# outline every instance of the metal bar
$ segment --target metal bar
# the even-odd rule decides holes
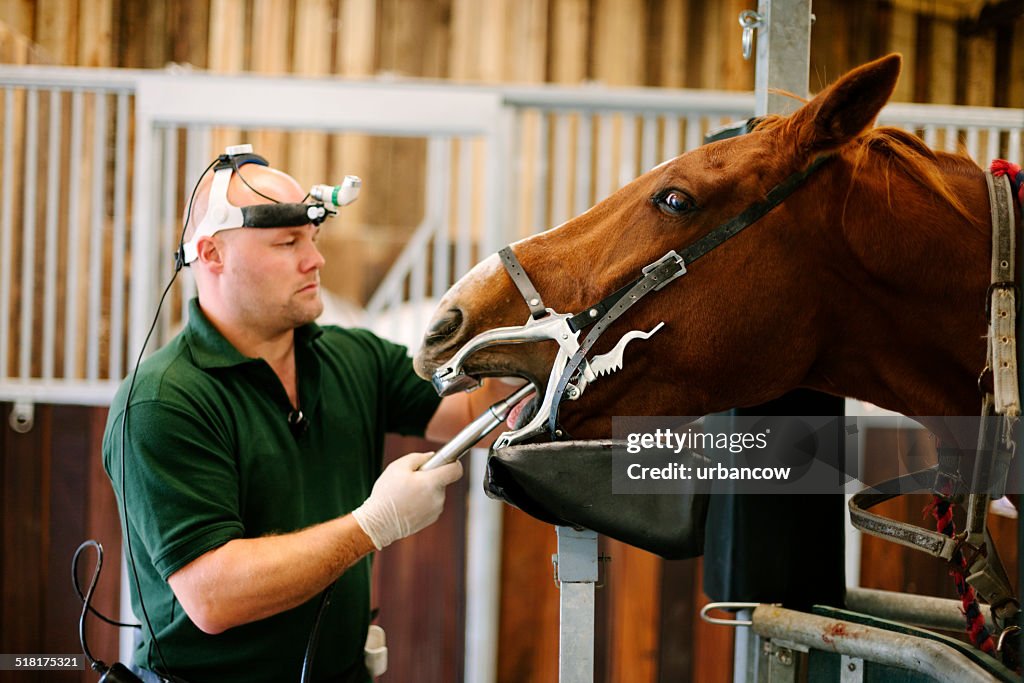
[[[60,241],[58,237],[58,208],[61,204],[55,201],[50,201],[46,205],[44,300],[43,327],[42,378],[49,379],[53,378],[55,361],[54,357],[56,330],[57,273],[58,247]],[[61,99],[62,95],[61,90],[53,90],[50,92],[48,137],[48,161],[46,195],[52,197],[63,197],[60,186]]]
[[[587,210],[593,203],[590,192],[591,186],[593,149],[592,136],[592,116],[588,113],[580,115],[576,138],[577,143],[576,150],[575,182],[573,208],[573,214],[578,215]]]
[[[471,233],[472,215],[472,198],[474,193],[473,150],[474,141],[468,138],[461,138],[459,148],[459,178],[458,183],[459,193],[456,211],[457,231],[456,256],[456,276],[460,277],[470,270],[471,262],[471,251],[472,237]]]
[[[786,113],[794,111],[800,106],[800,102],[776,91],[785,91],[803,97],[808,94],[811,22],[811,0],[758,0],[758,12],[763,19],[757,31],[756,49],[757,59],[755,74],[755,115],[761,116],[770,113]]]
[[[555,559],[560,598],[559,683],[592,683],[594,674],[594,592],[598,574],[598,554],[597,533],[584,529],[580,530],[560,526],[556,528],[558,553]]]
[[[26,378],[0,382],[0,402],[12,402],[16,400],[23,400],[33,403],[57,403],[71,405],[109,406],[117,390],[120,383],[116,381],[101,380],[97,382],[76,379],[58,378],[47,380],[36,378]]]
[[[662,162],[676,157],[682,152],[679,142],[679,116],[667,115],[664,118],[664,133],[662,143]]]
[[[685,145],[684,152],[693,150],[700,146],[703,140],[703,134],[700,116],[691,114],[686,117]]]
[[[77,209],[68,213],[67,262],[64,331],[64,379],[70,380],[78,377],[78,356],[77,351],[80,338],[78,331],[79,308],[77,290],[79,274],[81,227],[79,218],[81,214]],[[71,128],[69,148],[69,195],[74,196],[79,192],[81,179],[82,135],[84,111],[84,93],[80,88],[72,92],[71,111]]]
[[[984,159],[980,160],[982,166],[987,166],[991,161],[1000,157],[1000,131],[998,128],[990,127],[987,130],[987,137],[986,154]]]
[[[613,175],[614,129],[614,115],[607,113],[600,115],[599,126],[596,171],[597,175],[596,190],[595,194],[597,201],[605,198],[614,190]]]
[[[13,88],[5,88],[4,107],[2,202],[0,209],[0,378],[7,378],[9,369],[8,359],[9,341],[13,333],[10,326],[12,240],[13,236],[13,178],[15,174],[13,166],[13,136],[14,100],[15,94]]]
[[[449,286],[449,248],[450,244],[449,233],[450,201],[452,189],[452,147],[455,141],[449,137],[438,141],[435,151],[437,157],[436,164],[437,168],[436,205],[434,210],[436,227],[433,243],[433,269],[431,287],[432,299],[439,300]]]
[[[554,112],[556,118],[554,134],[552,142],[554,150],[552,193],[551,221],[553,225],[560,225],[569,218],[568,189],[564,180],[569,177],[569,114],[562,112]]]
[[[548,198],[549,184],[549,114],[544,111],[537,111],[538,121],[537,138],[535,154],[535,166],[533,170],[534,206],[532,225],[530,226],[531,232],[544,231],[549,225],[548,219],[549,202]]]
[[[926,124],[924,127],[924,140],[926,145],[932,148],[936,146],[938,137],[937,132],[937,126],[934,124]]]
[[[176,216],[178,183],[177,172],[177,128],[165,128],[160,131],[161,178],[159,184],[161,191],[158,215],[160,215],[158,235],[156,241],[161,246],[160,253],[173,254],[177,248],[179,231],[173,228],[179,220]],[[162,279],[168,279],[172,276],[175,265],[172,258],[161,258],[158,262],[158,268]],[[162,315],[159,324],[160,338],[163,342],[170,338],[171,315]],[[189,201],[187,195],[184,201]]]
[[[95,99],[95,113],[92,158],[91,197],[91,210],[89,242],[89,259],[87,331],[86,378],[94,381],[99,379],[99,355],[102,317],[101,300],[103,257],[102,240],[105,229],[104,192],[105,187],[107,111],[106,94],[98,93]]]
[[[885,619],[922,626],[928,628],[962,632],[966,624],[959,600],[947,599],[882,590],[854,587],[848,587],[846,594],[846,607],[851,610]]]
[[[636,118],[630,114],[622,117],[619,167],[616,189],[625,185],[637,177],[636,139]]]
[[[222,150],[211,150],[211,130],[207,127],[191,126],[188,128],[186,158],[187,163],[186,182],[184,189],[184,201],[187,202],[192,190],[199,181],[199,175],[206,167],[214,153],[218,153]],[[189,270],[179,281],[181,300],[180,320],[183,325],[188,319],[188,311],[191,300],[197,295],[197,291],[194,278]],[[176,225],[175,236],[181,237],[181,225]],[[184,211],[186,207],[182,206],[180,210]],[[168,318],[171,316],[168,310]],[[170,337],[164,337],[165,341]]]
[[[976,163],[983,163],[980,157],[980,149],[979,145],[980,139],[979,132],[979,128],[975,126],[967,127],[966,149],[969,155]]]
[[[117,99],[114,169],[113,237],[111,273],[111,301],[109,319],[110,338],[109,347],[108,378],[119,379],[124,376],[123,360],[125,317],[124,292],[127,282],[125,276],[128,146],[129,110],[129,94],[119,92]]]
[[[25,159],[22,176],[24,184],[23,188],[21,302],[18,376],[23,379],[31,377],[31,358],[33,347],[32,323],[35,305],[35,289],[34,285],[36,228],[36,189],[38,185],[37,151],[38,131],[38,89],[28,89],[26,93],[25,137]]]
[[[1024,149],[1021,148],[1021,141],[1022,139],[1021,130],[1017,129],[1013,129],[1009,131],[1008,140],[1008,148],[1006,158],[1009,159],[1019,159],[1024,157]]]
[[[653,168],[657,162],[656,158],[657,154],[657,120],[652,114],[644,114],[643,119],[641,145],[641,153],[640,172],[645,173]]]
[[[867,661],[901,667],[924,674],[944,683],[990,682],[994,678],[974,664],[964,655],[936,641],[877,628],[768,605],[761,605],[754,610],[752,628],[760,637],[785,640],[812,648],[863,659]]]

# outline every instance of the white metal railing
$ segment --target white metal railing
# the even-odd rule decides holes
[[[217,126],[419,137],[427,140],[425,217],[367,306],[371,325],[402,319],[380,329],[391,336],[425,326],[429,305],[477,260],[509,241],[567,220],[661,161],[698,146],[711,128],[750,116],[754,106],[753,94],[640,88],[487,87],[387,80],[354,81],[47,67],[0,67],[3,126],[0,166],[0,400],[106,404],[141,344],[162,282],[167,278],[184,194],[212,155],[211,137]],[[995,157],[1023,159],[1024,110],[895,104],[885,107],[879,121],[917,133],[936,149],[964,149],[979,163]],[[192,290],[187,280],[177,293],[175,314],[162,317],[157,337],[167,340]]]

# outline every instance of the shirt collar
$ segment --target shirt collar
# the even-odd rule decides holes
[[[187,341],[196,365],[202,368],[233,367],[260,360],[246,356],[239,351],[220,333],[203,312],[199,304],[198,298],[192,298],[189,304],[189,319],[186,329]],[[313,322],[295,329],[295,345],[297,351],[309,347],[323,332],[321,328]]]

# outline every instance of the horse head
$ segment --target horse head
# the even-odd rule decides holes
[[[984,364],[984,296],[988,283],[989,233],[985,223],[987,198],[981,169],[964,158],[932,151],[906,131],[872,127],[899,78],[901,58],[892,54],[851,71],[788,117],[766,117],[749,134],[708,144],[659,165],[566,224],[510,245],[548,307],[560,312],[579,313],[638,276],[644,268],[673,249],[679,253],[755,206],[788,180],[816,166],[784,200],[744,229],[686,265],[686,274],[636,304],[598,341],[593,353],[604,353],[629,330],[650,330],[662,320],[666,326],[648,340],[629,345],[622,369],[594,383],[579,401],[562,404],[561,421],[575,437],[610,435],[610,415],[697,415],[762,403],[799,386],[859,398],[911,415],[972,414],[977,400],[976,379]],[[414,362],[425,378],[477,334],[496,327],[521,325],[529,314],[525,302],[496,255],[478,264],[443,297]],[[553,342],[491,346],[468,357],[463,370],[474,376],[521,376],[543,388],[557,349]]]

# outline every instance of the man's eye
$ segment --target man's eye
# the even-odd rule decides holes
[[[277,246],[290,246],[294,245],[296,241],[295,239],[291,239],[283,242],[279,242]]]

